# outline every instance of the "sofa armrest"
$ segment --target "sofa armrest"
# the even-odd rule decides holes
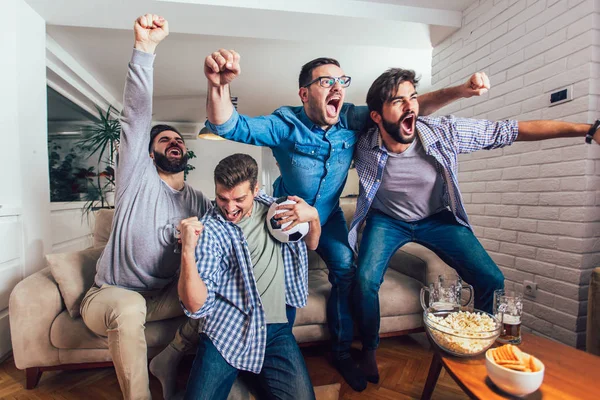
[[[588,299],[587,321],[586,344],[586,351],[592,354],[599,355],[600,357],[600,268],[595,268],[592,272],[589,288]]]
[[[57,284],[52,275],[49,268],[45,268],[26,278],[17,284],[10,295],[9,306],[9,315],[14,359],[17,368],[22,369],[33,367],[59,365],[59,351],[50,343],[50,334],[51,326],[56,317],[65,309]]]
[[[403,246],[394,254],[390,260],[389,267],[397,271],[415,279],[425,285],[431,283],[436,280],[439,275],[457,273],[445,263],[432,251],[419,244],[410,242]]]

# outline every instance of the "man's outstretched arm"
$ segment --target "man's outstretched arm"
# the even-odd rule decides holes
[[[490,86],[490,80],[484,72],[479,72],[472,75],[467,82],[461,85],[442,89],[432,92],[423,94],[419,96],[420,115],[429,115],[435,112],[439,109],[453,102],[462,98],[468,98],[474,96],[481,96],[489,90]]]
[[[575,123],[571,123],[562,121],[544,120],[537,120],[533,121],[518,121],[518,132],[517,141],[531,141],[556,138],[571,137],[584,137],[588,133],[592,126],[591,124]],[[598,128],[593,135],[593,140],[600,144],[600,134]]]

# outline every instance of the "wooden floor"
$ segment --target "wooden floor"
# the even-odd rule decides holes
[[[378,363],[380,371],[380,384],[370,384],[366,390],[360,393],[354,392],[328,362],[325,356],[328,347],[322,346],[311,347],[302,349],[314,386],[342,382],[340,399],[419,399],[426,379],[432,355],[424,334],[415,334],[401,337],[382,339],[378,353]],[[113,368],[106,368],[90,370],[44,372],[38,387],[33,390],[24,390],[24,372],[17,370],[11,357],[0,365],[0,399],[23,400],[28,399],[83,400],[117,399],[121,398],[119,387]],[[447,374],[443,370],[432,398],[437,399],[464,399],[468,398]],[[179,385],[183,389],[193,360],[189,358],[182,363],[180,370]],[[153,399],[162,399],[160,384],[153,377],[150,382]]]

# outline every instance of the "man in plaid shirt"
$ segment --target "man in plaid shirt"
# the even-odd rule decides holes
[[[593,139],[598,142],[600,135],[596,133],[599,125],[579,124],[556,121],[533,121],[519,122],[514,120],[495,122],[453,117],[419,117],[419,104],[415,88],[418,82],[413,71],[394,68],[387,71],[375,80],[368,93],[367,99],[370,115],[376,126],[360,136],[356,147],[355,162],[360,182],[360,190],[356,212],[350,227],[349,244],[357,251],[357,233],[363,222],[366,224],[358,253],[355,293],[355,309],[363,344],[363,361],[361,365],[369,381],[377,382],[379,378],[375,355],[379,340],[380,317],[378,292],[391,256],[407,242],[417,242],[433,251],[475,289],[475,308],[491,313],[493,291],[504,287],[504,276],[474,235],[463,204],[458,184],[458,155],[482,149],[493,149],[512,144],[516,140],[530,141],[551,138],[585,136],[588,143]]]
[[[283,230],[288,230],[302,222],[309,222],[310,229],[304,240],[293,243],[280,243],[269,234],[266,224],[266,213],[275,199],[259,192],[257,183],[258,167],[256,161],[247,154],[235,154],[220,161],[215,170],[216,206],[200,220],[192,217],[181,222],[182,264],[178,287],[179,296],[186,314],[192,318],[203,318],[197,354],[188,381],[185,399],[226,399],[237,375],[242,370],[256,374],[261,387],[271,398],[286,399],[314,399],[314,393],[303,358],[291,330],[293,323],[293,309],[305,306],[308,293],[308,270],[307,247],[313,251],[318,245],[321,229],[317,210],[295,195],[287,197],[297,203],[277,206],[284,211],[277,215],[281,223],[292,222]]]

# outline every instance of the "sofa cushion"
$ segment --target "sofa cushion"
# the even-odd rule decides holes
[[[107,349],[108,346],[106,337],[96,335],[87,328],[82,318],[73,319],[65,310],[53,321],[50,332],[50,339],[53,346],[60,349]],[[178,327],[186,320],[186,316],[182,316],[165,320],[149,322],[145,323],[145,336],[148,347],[164,347],[172,340]]]
[[[75,318],[80,316],[79,308],[82,300],[86,292],[93,284],[96,271],[96,263],[104,247],[88,249],[76,252],[51,254],[45,256],[47,264],[50,268],[52,274],[57,283],[62,297],[70,317]]]
[[[380,289],[380,308],[381,318],[386,317],[419,313],[422,312],[419,295],[422,285],[418,281],[392,269],[388,269],[385,275],[383,284]],[[309,288],[309,295],[307,304],[303,309],[298,309],[295,322],[295,326],[326,323],[326,302],[332,285],[328,281],[328,270],[312,270],[309,274],[308,286]]]
[[[95,223],[93,239],[94,241],[93,247],[100,247],[105,246],[108,241],[111,232],[114,213],[114,209],[101,209],[95,212]]]
[[[309,271],[312,270],[327,270],[327,267],[325,263],[321,258],[316,252],[317,251],[308,250],[308,263],[309,261],[308,267]]]

